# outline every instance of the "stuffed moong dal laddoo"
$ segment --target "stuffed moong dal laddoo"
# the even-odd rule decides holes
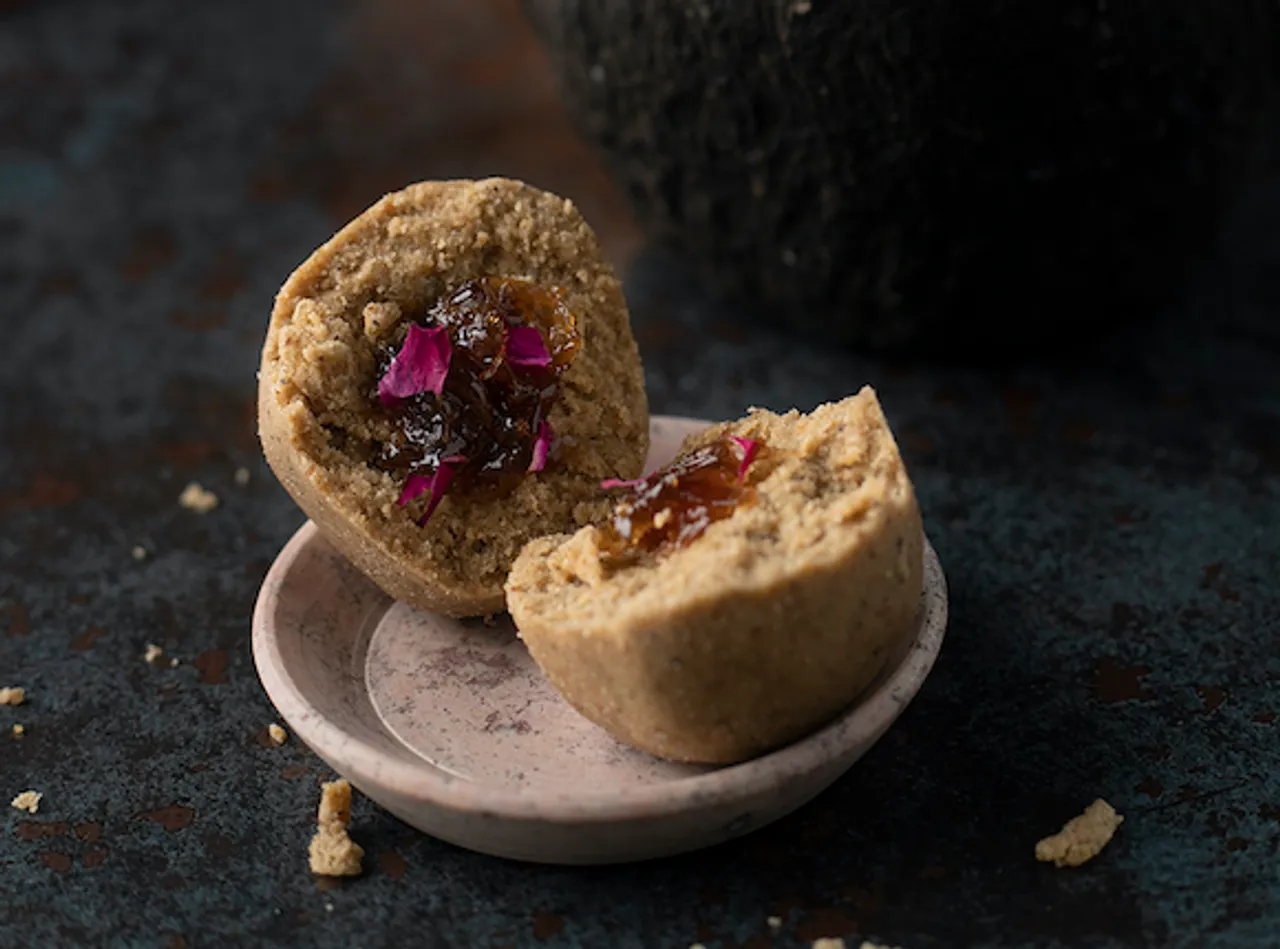
[[[661,757],[704,764],[742,761],[801,737],[838,714],[866,688],[914,627],[922,589],[923,533],[913,488],[873,390],[865,387],[859,394],[804,415],[756,410],[740,421],[715,426],[688,439],[673,465],[646,478],[606,485],[618,496],[612,516],[569,535],[542,537],[525,546],[507,581],[507,602],[523,639],[551,684],[577,710],[624,742]]]
[[[639,475],[648,447],[648,414],[641,367],[620,285],[602,256],[594,235],[570,201],[511,180],[424,182],[385,196],[317,250],[287,279],[276,300],[261,360],[258,409],[260,435],[268,462],[285,488],[331,543],[391,597],[456,617],[504,610],[504,585],[510,566],[526,542],[548,533],[573,530],[608,513],[600,481]]]
[[[572,706],[622,741],[664,758],[709,763],[739,762],[804,736],[856,700],[913,628],[922,586],[922,532],[913,489],[875,395],[870,389],[807,415],[761,411],[691,436],[672,464],[641,478],[650,425],[640,361],[619,283],[601,256],[594,235],[570,202],[517,181],[423,182],[386,196],[337,233],[290,276],[277,297],[261,357],[258,426],[267,460],[285,488],[331,543],[392,598],[459,618],[510,610],[522,637],[549,682]]]

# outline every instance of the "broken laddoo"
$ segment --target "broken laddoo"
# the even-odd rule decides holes
[[[690,762],[729,763],[750,758],[801,737],[829,720],[859,696],[913,629],[922,591],[923,534],[914,490],[875,394],[868,389],[806,415],[754,410],[743,420],[714,426],[687,439],[674,463],[642,479],[605,482],[615,499],[611,515],[574,533],[535,539],[524,548],[507,580],[507,600],[520,634],[549,681],[572,706],[620,740],[658,756]]]
[[[593,233],[571,202],[514,180],[422,182],[382,198],[311,255],[288,279],[277,296],[261,359],[258,408],[260,434],[267,460],[282,484],[330,542],[389,595],[413,605],[455,616],[483,615],[504,609],[504,580],[524,544],[544,534],[573,531],[608,512],[600,481],[639,475],[648,447],[648,414],[640,361],[619,282],[602,257]]]

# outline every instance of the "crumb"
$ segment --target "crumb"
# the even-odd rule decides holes
[[[334,906],[332,902],[327,902],[324,904],[327,912],[334,912]]]
[[[180,660],[176,657],[171,657],[168,662],[170,668],[176,667],[180,664]]]
[[[273,744],[277,746],[283,745],[286,741],[288,736],[285,729],[276,723],[272,723],[267,726],[268,736]]]
[[[233,478],[235,484],[242,487],[248,485],[250,478],[250,471],[244,467],[238,467],[235,472]]]
[[[36,813],[43,796],[41,793],[33,790],[27,790],[17,795],[11,802],[11,807],[18,810],[23,810],[32,814]]]
[[[162,647],[156,644],[148,643],[146,645],[143,659],[150,664],[157,664],[164,654]]]
[[[218,498],[213,492],[206,489],[196,482],[190,482],[179,496],[179,504],[183,507],[201,514],[207,513],[218,506]]]
[[[136,561],[146,560],[147,554],[146,548],[140,545],[135,545],[131,551],[132,558]]]
[[[21,724],[14,724],[11,729],[11,736],[15,739],[20,739],[24,737],[25,733],[25,727]]]
[[[25,700],[25,690],[20,687],[0,687],[0,705],[4,705],[17,706],[23,704]]]
[[[350,819],[351,789],[349,784],[344,778],[336,781],[323,783],[317,819],[318,829],[309,846],[310,869],[315,874],[327,876],[356,876],[360,874],[363,849],[348,837],[347,829]]]
[[[775,916],[769,916],[766,920],[769,929],[775,933],[781,929],[782,925],[782,921],[781,917]]]
[[[846,944],[842,938],[824,937],[815,940],[812,944],[812,949],[846,949]]]
[[[1036,859],[1043,862],[1053,862],[1057,867],[1078,866],[1097,856],[1112,838],[1123,819],[1106,801],[1097,798],[1083,813],[1067,822],[1060,832],[1038,842],[1035,849]]]

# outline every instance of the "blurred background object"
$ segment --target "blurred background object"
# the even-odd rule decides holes
[[[1085,342],[1098,327],[1156,312],[1183,289],[1189,269],[1210,249],[1245,187],[1264,171],[1263,132],[1273,120],[1280,4],[1262,1],[1056,0],[1038,3],[933,4],[896,0],[744,0],[736,2],[525,0],[549,46],[579,127],[600,146],[651,236],[691,260],[717,294],[776,324],[859,347],[974,351]]]

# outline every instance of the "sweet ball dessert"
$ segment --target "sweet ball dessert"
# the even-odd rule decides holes
[[[863,692],[914,628],[922,587],[923,533],[913,488],[875,394],[868,389],[806,415],[755,410],[740,421],[714,426],[687,439],[674,463],[641,479],[610,479],[602,487],[615,497],[610,515],[575,532],[535,539],[519,554],[507,582],[507,601],[521,636],[549,681],[576,710],[633,747],[673,760],[722,764],[745,760],[801,737],[835,716]]]
[[[641,365],[620,286],[590,229],[569,201],[517,181],[490,180],[423,182],[385,196],[320,247],[291,275],[277,295],[261,359],[258,400],[259,431],[267,460],[283,486],[332,544],[394,599],[460,618],[502,611],[509,568],[526,542],[549,533],[570,532],[607,515],[610,503],[600,482],[639,476],[648,447],[648,415]]]

